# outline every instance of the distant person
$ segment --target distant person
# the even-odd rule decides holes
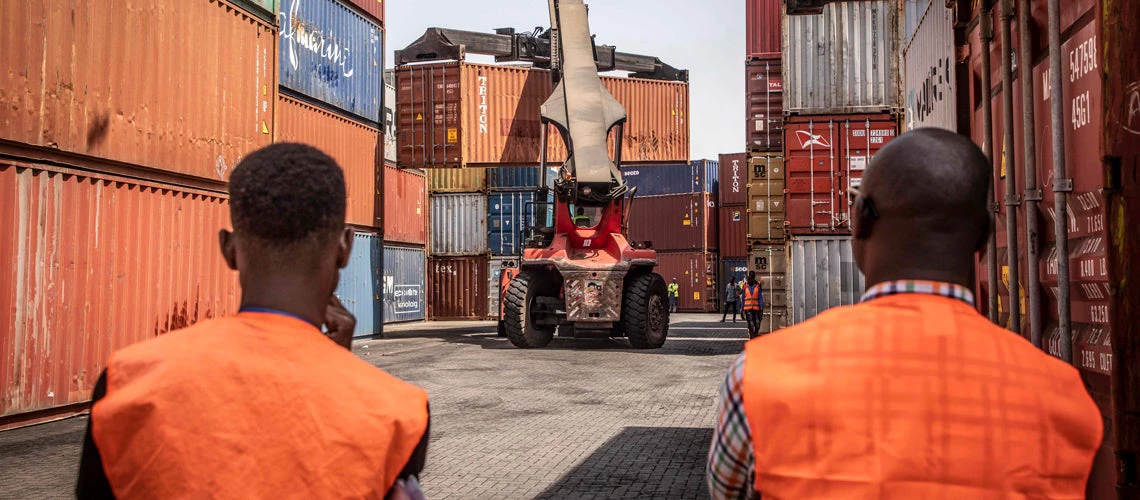
[[[735,280],[735,276],[731,276],[726,285],[724,293],[725,297],[725,304],[723,310],[721,323],[726,321],[727,313],[731,310],[733,314],[732,322],[736,324],[737,318],[737,299],[739,292]]]
[[[918,129],[894,139],[877,154],[865,172],[853,209],[854,257],[870,286],[858,305],[829,309],[810,320],[748,342],[726,377],[707,473],[709,490],[714,500],[759,495],[764,498],[1084,498],[1088,476],[1102,436],[1102,419],[1074,367],[1041,351],[1019,336],[990,323],[975,308],[971,285],[975,253],[985,247],[990,227],[987,192],[991,177],[990,161],[965,137],[938,129]]]
[[[747,326],[747,331],[750,339],[759,336],[763,317],[764,299],[761,285],[757,280],[755,271],[748,271],[746,281],[742,291],[743,301],[743,313]]]
[[[237,269],[243,295],[237,315],[210,320],[116,351],[95,384],[91,414],[84,442],[76,492],[79,498],[331,498],[383,498],[390,494],[415,497],[420,494],[415,478],[423,468],[428,438],[429,413],[426,393],[355,357],[350,350],[355,320],[334,295],[340,270],[348,263],[354,232],[345,227],[346,192],[343,172],[333,159],[310,146],[275,144],[250,154],[236,166],[229,183],[232,231],[220,230],[221,254],[230,268]]]
[[[677,310],[679,299],[679,286],[675,277],[671,281],[667,286],[667,290],[670,302],[670,312],[676,312]]]
[[[576,227],[583,228],[587,228],[591,226],[590,219],[585,213],[584,207],[576,207],[574,216],[572,220]]]

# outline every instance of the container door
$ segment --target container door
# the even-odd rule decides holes
[[[785,217],[785,202],[784,198],[785,182],[784,160],[781,156],[771,155],[763,155],[750,158],[750,180],[747,187],[749,199],[747,207],[748,217],[747,239],[769,242],[782,242],[785,237],[784,221]]]

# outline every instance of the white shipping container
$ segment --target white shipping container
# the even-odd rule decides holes
[[[502,271],[504,267],[518,268],[518,257],[494,257],[489,260],[489,267],[487,275],[489,276],[488,285],[488,316],[494,319],[498,319],[500,295],[500,283]]]
[[[830,308],[858,303],[865,289],[864,277],[854,262],[851,236],[824,236],[820,237],[797,237],[788,241],[790,259],[787,271],[788,277],[787,281],[789,313],[788,324],[798,324]]]
[[[935,127],[956,131],[957,125],[955,108],[956,96],[953,31],[952,33],[953,11],[942,2],[908,0],[906,5],[908,24],[913,22],[913,36],[909,37],[904,49],[904,90],[906,102],[906,130],[923,127]]]
[[[387,163],[393,164],[397,164],[396,129],[395,112],[394,114],[396,97],[395,87],[387,78],[384,85],[383,109],[382,118],[383,122],[384,158]]]
[[[431,208],[431,255],[436,256],[469,256],[487,254],[487,196],[481,193],[455,193],[453,194],[432,194],[430,198]]]
[[[901,109],[901,85],[897,6],[894,0],[876,0],[865,2],[839,2],[826,5],[821,15],[783,16],[783,81],[785,113],[804,114],[871,113]]]

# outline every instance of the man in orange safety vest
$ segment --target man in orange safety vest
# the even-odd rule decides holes
[[[759,336],[763,316],[764,302],[762,288],[756,277],[755,271],[749,271],[747,275],[747,279],[742,291],[743,299],[743,314],[746,320],[749,338],[754,338]]]

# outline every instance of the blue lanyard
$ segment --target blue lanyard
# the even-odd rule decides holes
[[[311,324],[309,321],[296,315],[282,311],[270,308],[256,307],[243,307],[238,310],[239,314],[247,312],[258,313],[275,314],[293,318],[301,321],[307,324]]]

